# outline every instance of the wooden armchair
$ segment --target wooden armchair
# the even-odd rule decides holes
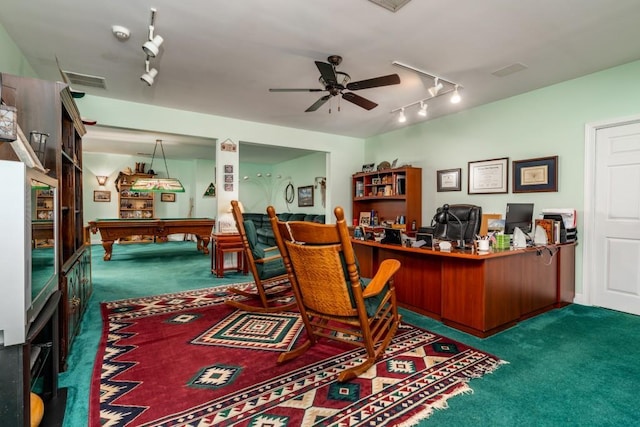
[[[250,298],[259,300],[260,305],[254,305],[235,300],[227,300],[226,304],[246,311],[259,312],[275,312],[295,309],[297,305],[295,301],[287,303],[278,302],[291,290],[290,285],[282,283],[283,279],[287,279],[287,273],[277,247],[266,247],[258,243],[256,229],[252,221],[244,219],[238,202],[234,200],[231,202],[234,219],[243,244],[245,257],[254,279],[256,291],[252,292],[236,288],[229,288],[230,292]]]
[[[384,260],[372,280],[361,278],[342,208],[335,207],[336,224],[317,224],[306,222],[280,222],[276,216],[274,208],[269,205],[267,209],[279,250],[282,255],[307,333],[308,340],[290,351],[279,355],[279,363],[295,358],[306,351],[322,337],[344,342],[366,349],[366,360],[361,364],[347,369],[339,374],[338,381],[349,381],[366,371],[381,357],[397,330],[401,319],[397,311],[396,296],[392,278],[400,267],[400,261],[393,259]]]

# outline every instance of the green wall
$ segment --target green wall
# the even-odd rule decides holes
[[[406,162],[423,169],[423,223],[429,223],[435,209],[445,203],[470,203],[482,206],[484,213],[504,213],[507,202],[534,202],[536,214],[545,208],[574,208],[578,209],[579,237],[582,231],[581,219],[584,212],[584,168],[585,124],[640,114],[640,60],[628,64],[443,117],[366,139],[365,159],[377,162],[398,158],[399,163]],[[544,157],[558,155],[558,193],[511,193],[512,176],[509,176],[509,194],[467,195],[468,162],[507,157],[510,161]],[[462,192],[436,192],[436,170],[462,168]],[[582,292],[582,244],[577,247],[576,292]],[[402,144],[399,151],[398,142]]]

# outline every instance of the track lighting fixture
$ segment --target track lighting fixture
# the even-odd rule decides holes
[[[155,27],[155,16],[157,12],[155,8],[151,8],[151,15],[150,24],[148,28],[148,40],[141,46],[146,55],[145,64],[145,73],[140,76],[141,80],[145,82],[149,86],[153,85],[155,78],[158,73],[158,69],[150,67],[150,59],[156,58],[159,53],[160,47],[164,40],[160,35],[154,35]]]
[[[456,104],[460,102],[461,100],[461,98],[458,91],[458,86],[460,86],[456,84],[455,87],[454,92],[450,100],[451,103]]]
[[[400,120],[401,117],[404,117],[404,110],[415,105],[419,105],[420,109],[417,114],[422,117],[426,117],[428,105],[427,106],[426,101],[439,97],[448,93],[452,93],[450,101],[454,104],[461,102],[461,97],[458,90],[463,88],[460,85],[412,66],[394,60],[391,64],[399,67],[415,72],[423,76],[433,79],[433,85],[427,89],[429,96],[398,108],[391,110],[391,113],[400,112],[399,120],[402,123],[406,121],[406,116],[404,120]]]
[[[420,109],[418,113],[420,116],[425,117],[427,116],[427,110],[428,106],[424,101],[420,101]]]
[[[404,108],[401,108],[400,111],[398,118],[398,122],[401,123],[403,123],[407,121],[406,117],[404,113]]]
[[[158,73],[158,70],[155,68],[150,68],[149,60],[145,60],[145,73],[142,74],[140,78],[143,81],[149,86],[153,86],[154,80]]]

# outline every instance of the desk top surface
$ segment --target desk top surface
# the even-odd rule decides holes
[[[554,247],[570,245],[575,245],[575,243],[565,243],[557,245],[535,246],[529,247],[522,249],[503,249],[505,250],[492,249],[487,252],[477,252],[473,250],[469,250],[465,251],[457,249],[452,249],[449,251],[442,251],[438,249],[408,247],[397,244],[384,244],[374,241],[365,241],[352,238],[352,242],[359,245],[377,247],[381,249],[420,254],[426,256],[436,256],[458,258],[463,258],[475,260],[480,260],[508,256],[513,256],[526,253],[539,251],[548,248],[552,251]]]

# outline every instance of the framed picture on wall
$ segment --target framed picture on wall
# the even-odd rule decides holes
[[[437,192],[456,191],[461,191],[461,167],[456,169],[438,170],[437,173]]]
[[[161,197],[160,198],[161,202],[175,202],[176,200],[176,194],[174,193],[161,193]]]
[[[513,161],[513,165],[512,169],[513,173],[513,193],[540,192],[558,192],[558,156],[552,156],[523,160]]]
[[[110,202],[111,200],[111,191],[98,190],[94,190],[93,201],[96,202]]]
[[[468,194],[487,194],[508,193],[508,157],[502,158],[468,162]]]
[[[298,207],[309,207],[314,205],[314,186],[308,186],[298,187]]]

